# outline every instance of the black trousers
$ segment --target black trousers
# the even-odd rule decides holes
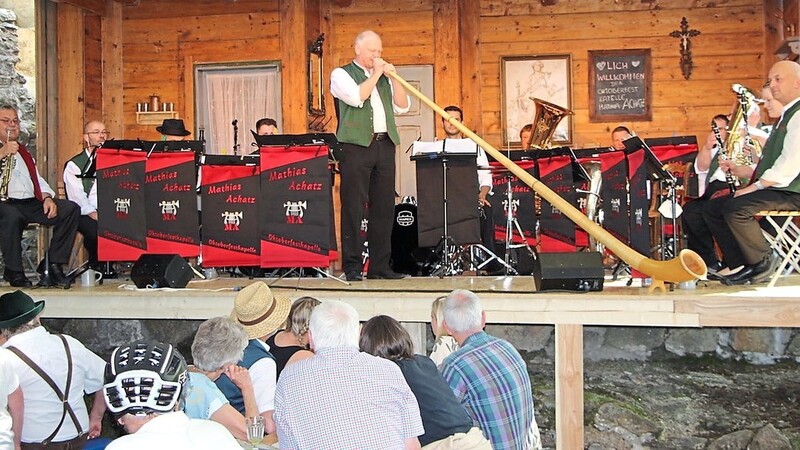
[[[7,270],[23,271],[21,241],[23,229],[30,223],[37,223],[48,226],[52,226],[52,237],[48,250],[51,263],[65,264],[69,262],[71,250],[77,230],[79,218],[79,207],[74,203],[67,200],[55,199],[57,207],[57,216],[51,219],[44,214],[42,202],[34,198],[22,200],[11,199],[4,203],[0,203],[0,247]]]
[[[714,241],[711,237],[712,233],[707,224],[704,218],[704,212],[712,195],[716,192],[729,189],[726,182],[718,181],[713,181],[707,187],[703,196],[688,202],[684,205],[681,217],[683,229],[687,239],[687,247],[700,255],[708,266],[717,262],[717,257],[714,247]]]
[[[765,189],[737,197],[726,196],[710,200],[704,212],[704,219],[723,252],[725,261],[729,267],[736,267],[743,264],[757,264],[769,255],[770,247],[763,235],[760,225],[754,214],[764,210],[800,210],[800,194],[791,192],[771,189]]]
[[[343,144],[343,152],[340,163],[341,183],[341,229],[343,268],[345,272],[362,272],[361,254],[364,243],[360,235],[361,219],[368,218],[369,273],[382,273],[390,271],[389,262],[391,254],[391,235],[394,217],[395,179],[395,145],[390,138],[386,137],[380,140],[373,140],[368,148],[352,144]]]
[[[82,215],[79,217],[78,230],[83,236],[83,245],[87,252],[88,256],[88,262],[90,267],[95,265],[98,261],[98,226],[97,221],[86,215]]]

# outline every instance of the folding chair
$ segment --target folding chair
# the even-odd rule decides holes
[[[27,225],[22,234],[21,244],[23,264],[23,272],[35,273],[42,256],[42,245],[37,244],[43,240],[40,232],[41,226],[35,222]],[[31,255],[31,250],[34,245],[36,253],[35,258]]]
[[[778,277],[786,272],[790,273],[792,269],[800,274],[800,229],[794,221],[794,217],[800,217],[800,211],[761,211],[757,215],[763,217],[775,232],[774,236],[766,230],[761,229],[764,235],[771,247],[781,257],[781,262],[773,274],[768,286],[772,288],[776,284]],[[778,223],[777,217],[784,217],[785,219],[782,224]]]

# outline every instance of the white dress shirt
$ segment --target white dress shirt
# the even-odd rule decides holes
[[[787,132],[783,144],[783,148],[780,155],[772,166],[763,173],[760,178],[761,179],[777,183],[773,186],[779,188],[788,186],[800,173],[800,138],[800,113],[795,113],[786,125]],[[781,122],[786,111],[800,99],[796,99],[784,106],[779,123]]]
[[[88,195],[85,191],[82,178],[78,177],[82,172],[83,168],[78,167],[73,161],[69,161],[66,165],[63,174],[63,180],[66,194],[68,199],[80,206],[80,215],[87,215],[97,211],[97,193],[96,189],[97,183],[95,179]],[[90,156],[90,152],[86,151],[87,156]]]
[[[11,362],[11,358],[15,358],[10,352],[4,349],[0,348],[0,449],[14,449],[14,444],[12,426],[12,419],[7,409],[8,403],[8,396],[19,387],[19,380],[13,369]]]
[[[24,199],[35,198],[35,192],[33,182],[29,171],[22,156],[17,152],[14,156],[15,159],[14,166],[11,172],[11,178],[8,187],[8,197],[14,199]],[[42,194],[48,194],[55,199],[55,194],[47,182],[37,171],[36,176],[37,176]]]
[[[50,386],[24,362],[15,355],[10,360],[22,388],[24,399],[24,416],[22,434],[22,442],[34,443],[43,442],[56,428],[62,416],[62,404]],[[88,432],[89,424],[88,412],[84,399],[84,393],[91,394],[101,389],[104,381],[105,361],[90,351],[81,343],[70,336],[65,335],[71,352],[73,368],[71,384],[69,392],[69,401],[84,431]],[[67,358],[61,338],[46,331],[44,327],[39,327],[11,337],[3,346],[7,348],[12,346],[17,348],[46,372],[60,388],[64,389],[67,373]],[[67,441],[78,436],[78,432],[68,414],[59,432],[52,441],[57,442]]]
[[[275,361],[272,358],[266,357],[257,361],[248,369],[254,389],[254,394],[259,413],[275,410],[274,401],[277,377],[277,369]],[[258,343],[262,345],[268,352],[270,348],[269,345],[262,341],[257,339]]]
[[[178,411],[170,413],[159,415],[143,425],[136,433],[127,435],[114,440],[107,446],[107,450],[175,449],[192,450],[241,450],[242,448],[231,434],[223,425],[210,420],[190,419],[184,412]]]

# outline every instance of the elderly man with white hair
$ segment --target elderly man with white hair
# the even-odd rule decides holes
[[[440,367],[441,374],[495,449],[524,450],[541,449],[540,435],[534,414],[534,402],[526,364],[516,349],[507,341],[491,336],[483,331],[486,321],[486,314],[477,295],[467,290],[455,290],[448,295],[444,302],[444,328],[458,343],[460,348],[446,358]]]
[[[359,351],[359,316],[352,306],[337,300],[321,303],[313,310],[309,325],[309,342],[316,355],[286,367],[278,381],[275,397],[275,420],[281,449],[310,449],[333,448],[372,449],[420,449],[418,438],[424,432],[417,401],[398,366],[392,362]]]

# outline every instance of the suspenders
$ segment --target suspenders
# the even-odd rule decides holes
[[[69,402],[69,392],[71,387],[73,363],[70,349],[65,337],[60,334],[56,334],[62,341],[64,346],[67,358],[67,376],[64,391],[62,391],[54,381],[44,370],[18,349],[12,346],[7,349],[15,354],[45,381],[49,385],[56,395],[58,399],[62,404],[62,416],[56,428],[49,437],[47,437],[41,444],[48,445],[61,429],[67,415],[69,415],[79,435],[83,435],[83,430],[75,413]]]

